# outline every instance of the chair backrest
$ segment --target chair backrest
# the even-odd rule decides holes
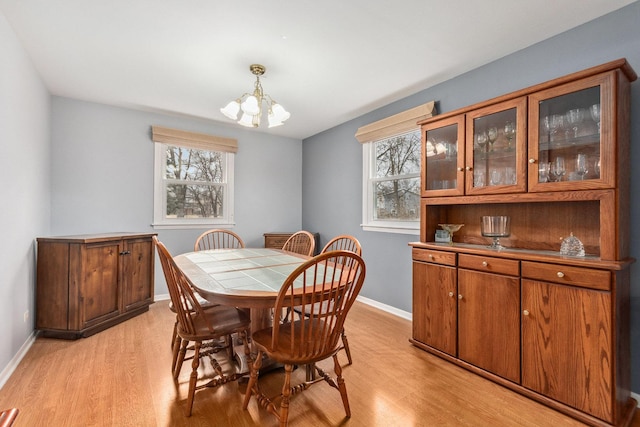
[[[287,251],[309,256],[311,256],[314,254],[315,246],[315,239],[313,235],[309,232],[305,231],[298,231],[289,237],[285,243],[282,249]]]
[[[321,252],[322,253],[338,250],[342,250],[346,251],[353,252],[360,256],[362,255],[362,251],[361,246],[359,242],[355,237],[348,235],[339,235],[330,240],[324,247]]]
[[[364,262],[360,256],[352,252],[344,251],[334,251],[318,255],[299,266],[288,276],[280,290],[275,305],[275,312],[279,313],[288,310],[293,313],[294,308],[313,313],[308,317],[304,316],[298,320],[289,319],[283,323],[274,322],[271,349],[280,354],[287,355],[290,360],[312,360],[317,357],[325,356],[338,348],[344,321],[364,282],[366,270]]]
[[[211,249],[232,248],[244,248],[245,245],[241,237],[237,234],[229,230],[219,229],[212,229],[201,234],[197,239],[194,246],[195,251]]]
[[[195,320],[196,316],[206,319],[206,315],[198,301],[189,282],[182,271],[176,264],[170,253],[164,244],[158,240],[156,236],[153,236],[153,240],[156,246],[166,281],[172,303],[174,307],[179,325],[186,334],[192,335],[196,335]],[[214,332],[213,327],[207,322],[210,332]]]

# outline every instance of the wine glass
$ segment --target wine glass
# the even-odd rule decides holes
[[[595,164],[595,173],[596,173],[599,178],[600,176],[600,169],[601,163],[599,158],[598,160]]]
[[[597,125],[598,129],[599,132],[600,130],[600,104],[598,103],[593,105],[590,108],[590,113],[592,118]]]
[[[508,141],[508,147],[510,148],[512,144],[512,140],[515,135],[516,132],[514,123],[510,121],[507,121],[504,128],[504,134]]]
[[[549,174],[553,179],[553,181],[558,182],[562,181],[562,178],[566,173],[564,158],[560,156],[558,156],[555,161],[556,162],[551,163],[550,167]]]
[[[504,172],[504,183],[508,185],[511,185],[516,184],[517,177],[516,176],[516,171],[514,167],[505,167]]]
[[[494,186],[502,184],[502,172],[500,169],[496,168],[492,168],[490,171],[490,186]]]
[[[578,108],[576,109],[572,109],[566,112],[566,117],[567,121],[570,128],[573,132],[572,134],[574,138],[578,138],[581,124],[584,119],[584,111]]]
[[[477,145],[481,148],[482,151],[484,151],[488,141],[488,137],[486,133],[482,132],[483,133],[476,134],[476,141]]]
[[[548,182],[550,180],[549,173],[550,167],[550,163],[546,162],[544,162],[539,165],[539,182],[542,183]]]
[[[564,116],[556,114],[551,116],[549,124],[550,128],[550,142],[556,141],[561,139],[560,134],[564,127]]]
[[[498,135],[498,131],[496,127],[490,127],[487,132],[488,141],[490,145],[490,150],[488,151],[493,151],[493,145],[497,139]]]
[[[587,158],[588,157],[584,154],[581,153],[576,155],[576,163],[575,172],[579,175],[581,180],[584,180],[584,176],[588,173]]]

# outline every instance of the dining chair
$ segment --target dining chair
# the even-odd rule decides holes
[[[153,239],[158,251],[170,296],[177,314],[178,322],[177,333],[181,344],[174,347],[174,357],[177,361],[173,374],[174,380],[177,380],[189,343],[193,342],[192,370],[190,375],[187,405],[187,415],[191,416],[194,398],[196,390],[206,387],[215,387],[236,380],[244,375],[234,372],[230,374],[225,373],[219,362],[215,359],[214,355],[225,349],[228,357],[233,355],[232,340],[226,338],[234,334],[239,334],[242,338],[246,357],[250,360],[250,352],[248,344],[248,336],[250,325],[249,315],[243,310],[228,306],[220,305],[209,306],[205,311],[199,303],[190,284],[182,271],[176,264],[173,258],[165,246],[154,235]],[[198,384],[198,368],[202,357],[208,357],[217,376],[204,384]],[[210,341],[218,343],[223,341],[226,345],[215,345],[204,348],[203,343]]]
[[[234,248],[244,248],[245,245],[241,237],[233,231],[222,229],[211,229],[201,234],[196,240],[194,247],[194,251],[197,251],[211,249]]]
[[[323,248],[321,252],[322,253],[338,250],[343,250],[356,253],[357,255],[361,256],[362,252],[361,246],[358,240],[354,236],[348,235],[339,235],[330,240]],[[344,328],[342,329],[341,336],[342,345],[339,350],[344,349],[348,360],[348,365],[352,365],[352,358],[346,334]],[[301,307],[295,307],[294,310],[299,316],[309,316],[313,310],[317,310],[317,307],[313,306],[314,307],[308,307],[306,312],[303,312]]]
[[[362,255],[361,243],[354,236],[348,235],[339,235],[330,240],[322,249],[321,253],[337,250],[343,250],[353,252],[360,256]],[[344,328],[342,329],[341,336],[342,345],[340,349],[344,349],[348,360],[348,365],[352,365],[352,358],[346,334]]]
[[[241,237],[237,234],[231,231],[222,229],[212,229],[203,233],[195,240],[194,251],[210,249],[229,248],[244,248],[245,246]],[[177,321],[176,319],[171,339],[172,350],[176,342],[176,335]],[[199,299],[200,304],[204,306],[213,305],[209,302],[200,297],[196,294]],[[169,305],[170,310],[175,313],[175,310],[171,302]]]
[[[348,235],[340,235],[331,239],[322,249],[321,253],[338,250],[343,250],[353,252],[361,256],[362,251],[360,242],[354,236]]]
[[[283,250],[300,254],[308,256],[313,256],[315,249],[315,239],[313,235],[309,232],[303,230],[295,233],[290,236],[285,243],[282,248]]]
[[[339,342],[345,319],[364,282],[366,269],[363,259],[353,252],[343,251],[332,251],[317,256],[307,261],[294,270],[284,282],[277,296],[274,309],[277,312],[299,306],[304,310],[310,307],[319,307],[309,315],[285,323],[275,322],[271,327],[257,331],[252,334],[252,341],[257,349],[257,355],[250,367],[250,376],[243,403],[243,409],[247,409],[251,396],[255,395],[259,405],[277,417],[281,426],[287,426],[290,400],[292,395],[303,391],[323,380],[340,392],[346,416],[351,416],[346,387],[339,362],[336,355],[340,347]],[[262,365],[262,359],[265,354],[271,359],[284,365],[284,381],[281,394],[272,399],[263,394],[259,385],[259,371]],[[291,387],[291,374],[295,365],[310,365],[319,375],[315,378]],[[335,378],[318,367],[315,363],[333,357]],[[279,409],[273,401],[280,399]]]

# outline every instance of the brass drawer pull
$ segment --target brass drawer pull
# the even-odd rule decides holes
[[[487,261],[483,261],[482,264],[482,266],[487,267],[488,265]]]
[[[559,271],[558,273],[557,271],[557,277],[562,278],[564,277],[564,273]]]

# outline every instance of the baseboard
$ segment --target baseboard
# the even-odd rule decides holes
[[[28,351],[35,341],[37,331],[34,330],[8,364],[2,371],[0,374],[0,389],[4,386]]]
[[[381,310],[397,316],[410,321],[412,320],[412,313],[401,310],[389,305],[384,304],[379,302],[362,296],[358,296],[357,301],[361,302],[368,305]]]

